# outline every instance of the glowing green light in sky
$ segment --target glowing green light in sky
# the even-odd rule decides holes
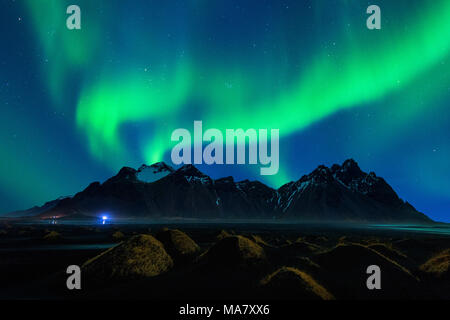
[[[25,1],[31,20],[33,30],[37,33],[43,53],[38,62],[42,64],[42,71],[47,81],[51,95],[54,100],[56,108],[68,108],[64,104],[64,98],[67,82],[67,75],[71,72],[81,71],[83,67],[87,66],[95,54],[99,38],[99,31],[98,20],[92,19],[82,19],[84,24],[81,30],[74,31],[66,29],[66,9],[72,2],[64,0],[42,0],[38,1],[30,0]],[[89,8],[94,6],[87,4],[83,8],[89,13]]]
[[[190,128],[194,120],[203,120],[206,126],[223,130],[227,128],[279,128],[282,138],[299,131],[343,109],[361,106],[403,89],[424,72],[438,64],[450,52],[450,1],[439,1],[428,7],[418,17],[410,17],[411,23],[408,29],[369,31],[362,27],[349,32],[343,28],[335,40],[342,45],[332,52],[316,48],[289,81],[281,79],[286,66],[282,61],[271,61],[269,66],[248,68],[246,58],[234,64],[206,54],[201,50],[189,49],[189,40],[186,46],[187,51],[177,58],[166,58],[169,66],[165,69],[160,66],[150,69],[151,75],[142,71],[143,52],[139,52],[137,61],[120,67],[120,73],[96,62],[96,53],[100,40],[105,40],[109,30],[99,28],[103,19],[92,14],[93,4],[83,3],[82,31],[69,31],[64,27],[66,16],[61,14],[70,3],[66,1],[46,0],[45,5],[40,1],[27,0],[26,4],[44,54],[43,70],[56,107],[63,108],[67,76],[70,72],[96,70],[92,72],[84,72],[76,113],[76,126],[86,135],[91,153],[99,160],[114,168],[124,163],[129,157],[129,145],[119,132],[124,125],[140,123],[150,126],[144,141],[139,141],[141,158],[147,162],[160,161],[171,147],[170,132],[179,127]],[[150,56],[156,51],[165,52],[166,48],[159,47],[154,37],[150,36],[139,48]],[[183,27],[191,27],[187,17]],[[404,110],[405,119],[412,110]],[[280,184],[282,172],[275,180]],[[203,5],[193,1],[193,7]],[[282,84],[274,89],[278,79]],[[351,2],[342,2],[348,8]],[[383,24],[384,29],[394,25]]]
[[[161,119],[171,114],[183,106],[183,102],[186,98],[191,80],[191,72],[188,65],[183,65],[178,69],[173,82],[168,82],[162,77],[150,80],[141,75],[132,75],[106,79],[84,92],[80,99],[77,110],[77,123],[79,127],[87,131],[91,150],[99,159],[105,156],[104,161],[110,161],[109,154],[114,153],[120,157],[126,150],[118,134],[119,125],[129,122],[136,122],[148,119]]]
[[[359,46],[353,45],[351,50],[336,50],[333,56],[319,52],[312,58],[306,69],[297,74],[297,80],[289,84],[275,96],[258,90],[253,78],[245,74],[245,65],[237,72],[216,67],[204,66],[194,54],[188,57],[166,78],[156,76],[151,84],[140,73],[105,77],[85,88],[80,98],[77,111],[77,124],[87,135],[92,152],[98,158],[106,162],[112,162],[106,155],[115,154],[120,159],[126,157],[126,146],[119,134],[120,126],[127,123],[153,121],[153,134],[146,138],[151,140],[143,145],[142,156],[149,162],[159,161],[170,147],[170,130],[191,124],[195,119],[190,110],[192,100],[200,104],[201,109],[195,116],[200,116],[208,126],[221,129],[230,128],[279,128],[282,136],[288,135],[322,119],[339,110],[362,105],[401,89],[426,70],[435,65],[450,52],[450,2],[444,1],[433,7],[406,32],[394,32],[383,38],[371,37],[368,30],[360,31],[369,39],[360,41]]]

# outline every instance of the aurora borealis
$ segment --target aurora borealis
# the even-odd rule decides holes
[[[261,177],[256,166],[200,166],[201,170],[215,178],[231,174],[237,179],[258,179],[275,187],[298,178],[321,164],[331,165],[353,157],[364,171],[374,171],[388,181],[401,197],[435,220],[450,221],[450,109],[450,2],[446,0],[427,1],[407,0],[366,2],[354,0],[300,1],[209,1],[199,0],[173,1],[5,0],[0,5],[1,46],[0,59],[0,204],[0,212],[26,208],[62,196],[76,193],[93,181],[102,181],[114,174],[123,166],[135,167],[160,161],[170,164],[171,132],[178,128],[192,128],[193,120],[202,120],[205,127],[223,129],[230,128],[280,129],[280,169],[278,175]],[[82,12],[82,30],[69,30],[65,27],[66,9],[69,4],[78,4]],[[382,11],[382,30],[366,29],[366,7],[376,3]]]

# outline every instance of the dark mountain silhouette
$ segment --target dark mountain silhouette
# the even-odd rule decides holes
[[[97,182],[92,183],[83,191],[70,198],[59,199],[56,204],[38,211],[39,218],[64,217],[75,215],[99,216],[108,211],[113,217],[180,218],[194,218],[293,219],[302,221],[361,222],[432,222],[429,218],[401,199],[383,178],[376,176],[374,172],[364,173],[353,159],[348,159],[341,165],[336,164],[329,168],[322,165],[309,174],[294,182],[290,182],[275,190],[257,181],[246,181],[235,182],[231,176],[215,180],[204,174],[192,165],[185,165],[176,170],[161,162],[148,166],[144,165],[137,170],[127,167],[122,168],[118,174],[103,183]]]
[[[280,200],[276,211],[280,217],[297,217],[307,220],[348,220],[389,221],[424,221],[429,220],[426,216],[418,212],[408,203],[401,200],[392,188],[386,182],[383,178],[376,176],[374,172],[364,173],[353,159],[345,161],[342,166],[334,164],[331,168],[320,166],[308,175],[303,176],[300,180],[286,184],[277,191]]]
[[[60,197],[60,198],[50,201],[46,202],[44,205],[40,206],[35,206],[31,208],[25,210],[21,210],[8,213],[1,216],[6,217],[12,218],[19,217],[32,217],[48,211],[56,206],[61,200],[67,198],[65,197]]]

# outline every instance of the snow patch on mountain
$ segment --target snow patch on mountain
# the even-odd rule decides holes
[[[185,176],[187,182],[192,183],[197,183],[205,185],[209,185],[212,183],[212,179],[206,176],[202,177],[194,176]]]
[[[162,162],[158,162],[150,166],[144,165],[141,166],[138,170],[136,174],[136,177],[139,181],[147,183],[151,183],[160,180],[174,171],[171,167]]]

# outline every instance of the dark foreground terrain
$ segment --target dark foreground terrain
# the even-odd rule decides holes
[[[335,226],[223,224],[143,225],[28,225],[0,222],[0,299],[153,299],[160,300],[231,299],[280,299],[284,300],[315,299],[450,299],[450,235],[446,232],[422,232],[412,228],[363,228]],[[66,268],[70,265],[79,265],[82,269],[82,289],[70,291],[66,288]],[[381,290],[368,290],[366,286],[367,275],[366,270],[371,264],[381,267]]]

